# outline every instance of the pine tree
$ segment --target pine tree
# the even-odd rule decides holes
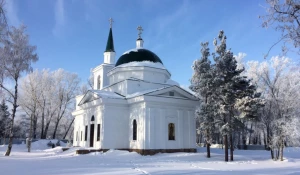
[[[1,138],[5,138],[8,130],[10,129],[6,126],[9,126],[10,119],[9,118],[10,114],[8,110],[8,106],[6,105],[5,100],[2,100],[2,103],[0,105],[0,136]]]
[[[199,120],[200,126],[198,129],[205,134],[206,140],[207,153],[207,157],[210,158],[210,152],[211,138],[214,127],[213,108],[213,99],[212,101],[213,88],[214,86],[212,81],[213,77],[210,60],[208,59],[209,55],[210,55],[208,46],[208,42],[204,43],[201,43],[202,48],[201,49],[201,53],[202,57],[194,62],[193,67],[194,72],[193,76],[191,80],[191,84],[190,89],[195,92],[201,101],[201,104],[199,108],[196,112],[197,119]]]
[[[219,46],[216,38],[214,41],[214,44],[216,52],[212,54],[214,59],[215,63],[213,67],[214,71],[214,82],[218,82],[217,88],[214,92],[216,101],[219,108],[218,112],[220,116],[219,120],[221,125],[221,132],[224,136],[225,152],[225,161],[228,161],[228,137],[229,135],[230,147],[230,151],[231,155],[230,160],[233,161],[233,141],[232,137],[233,131],[237,129],[236,126],[243,127],[243,123],[241,122],[241,118],[256,118],[258,109],[263,105],[263,101],[259,98],[260,94],[256,93],[256,87],[252,85],[250,80],[246,79],[248,78],[240,75],[245,69],[237,69],[237,62],[234,57],[232,52],[226,49],[226,37],[223,31],[219,32],[218,39],[220,43]],[[241,113],[244,115],[235,115]]]

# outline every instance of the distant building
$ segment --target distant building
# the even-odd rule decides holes
[[[195,116],[195,110],[199,103],[197,98],[179,86],[175,81],[171,80],[171,73],[164,67],[160,58],[154,53],[142,47],[144,42],[141,36],[142,28],[138,27],[139,33],[135,48],[126,52],[115,62],[115,52],[113,40],[112,27],[110,27],[106,49],[104,53],[104,63],[93,69],[94,81],[94,90],[90,90],[86,94],[76,97],[76,110],[71,114],[75,117],[74,130],[74,139],[73,146],[91,147],[102,150],[111,149],[118,149],[134,151],[144,155],[154,154],[158,152],[195,152],[196,141]]]

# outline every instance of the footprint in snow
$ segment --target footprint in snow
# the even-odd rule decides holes
[[[139,172],[143,172],[141,173],[146,174],[151,175],[146,171],[142,170],[138,168],[131,168]]]

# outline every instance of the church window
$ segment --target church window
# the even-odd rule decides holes
[[[101,125],[99,123],[97,126],[97,141],[100,141],[100,129]]]
[[[174,123],[169,123],[168,128],[168,136],[169,140],[175,140],[175,127]]]
[[[137,125],[136,120],[133,120],[133,140],[137,140]]]
[[[81,131],[81,140],[82,142],[83,131]]]
[[[94,114],[91,118],[91,121],[95,121]]]
[[[87,136],[88,126],[85,126],[85,141],[87,141]]]
[[[101,82],[100,79],[101,79],[100,74],[97,78],[97,89],[100,89]]]
[[[172,92],[169,92],[169,96],[174,96],[174,92],[170,91]]]

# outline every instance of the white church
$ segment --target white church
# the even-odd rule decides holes
[[[137,152],[143,155],[151,155],[160,152],[196,152],[196,138],[195,109],[199,104],[199,100],[190,93],[179,86],[179,84],[172,80],[170,72],[164,67],[161,59],[154,53],[143,47],[144,40],[141,38],[142,28],[138,27],[139,33],[136,42],[136,48],[127,51],[115,62],[115,53],[112,30],[111,24],[106,49],[104,53],[104,62],[93,69],[94,83],[94,90],[90,90],[85,94],[76,97],[76,110],[71,114],[75,117],[74,128],[73,146],[85,147],[88,152],[92,150],[101,151],[105,151],[109,149],[115,149],[133,151]]]

